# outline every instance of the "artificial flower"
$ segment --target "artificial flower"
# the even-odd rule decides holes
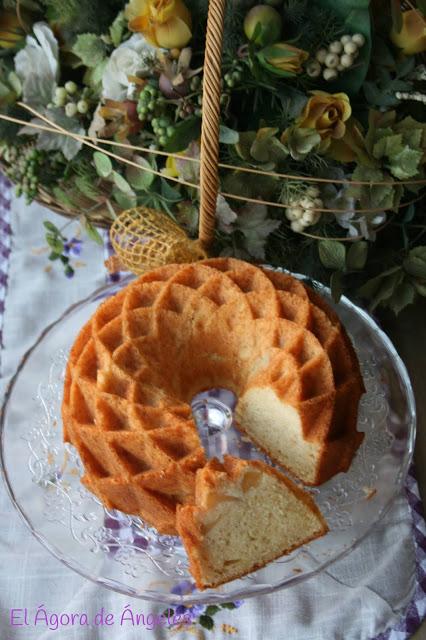
[[[0,11],[0,49],[14,49],[25,37],[25,32],[17,16],[16,11],[6,11]]]
[[[197,184],[199,182],[200,168],[200,145],[198,141],[192,141],[186,150],[179,152],[174,156],[167,156],[165,168],[161,169],[164,176],[179,178],[184,181]],[[198,160],[196,163],[192,160],[187,160],[187,158]]]
[[[237,214],[233,211],[228,203],[224,197],[220,193],[217,197],[216,216],[218,227],[220,231],[227,234],[232,233],[233,229],[233,225],[237,218]]]
[[[131,0],[126,8],[126,16],[129,21],[129,27],[131,31],[141,32],[152,45],[169,49],[186,47],[192,36],[192,21],[191,14],[182,0]]]
[[[39,22],[33,25],[33,35],[28,35],[26,39],[26,46],[15,55],[15,69],[22,86],[22,93],[24,102],[32,106],[46,106],[52,101],[59,77],[59,50],[58,43],[50,27],[45,23]]]
[[[177,178],[179,177],[179,173],[176,164],[176,160],[174,156],[167,156],[166,163],[165,167],[162,170],[162,174],[168,177]]]
[[[127,140],[129,135],[137,133],[141,129],[142,124],[138,117],[135,102],[127,100],[123,101],[115,101],[107,99],[103,105],[99,105],[96,110],[91,124],[89,130],[90,137],[113,138],[122,141]]]
[[[290,76],[300,74],[303,70],[303,65],[310,55],[305,51],[287,43],[280,42],[265,48],[259,54],[259,59],[263,66],[273,73]]]
[[[244,31],[247,38],[259,46],[266,46],[278,41],[280,37],[282,28],[282,19],[280,14],[277,10],[270,6],[264,4],[253,7],[246,16],[244,22]]]
[[[349,97],[344,93],[330,94],[320,91],[314,91],[311,96],[301,114],[296,121],[296,125],[301,128],[316,130],[321,137],[320,152],[326,152],[334,138],[338,140],[343,138],[346,132],[346,123],[351,116],[352,112]]]
[[[102,77],[103,97],[115,101],[121,101],[132,98],[135,88],[135,79],[150,73],[157,59],[157,54],[156,50],[152,45],[148,43],[144,36],[138,33],[133,35],[130,39],[123,43],[111,54]]]
[[[169,55],[162,53],[159,54],[159,69],[161,72],[159,78],[159,87],[162,94],[169,99],[178,99],[188,94],[190,90],[190,80],[202,72],[202,67],[195,69],[191,69],[192,48],[186,47],[181,50],[177,59],[174,59]]]
[[[398,33],[394,28],[391,33],[391,39],[394,44],[401,49],[405,55],[415,55],[426,51],[426,20],[420,10],[416,9],[412,9],[402,12],[402,28]]]
[[[268,236],[280,227],[281,223],[279,220],[275,220],[268,218],[268,210],[267,206],[263,204],[247,203],[239,212],[236,227],[243,233],[243,245],[250,255],[261,260],[265,260],[265,248]]]

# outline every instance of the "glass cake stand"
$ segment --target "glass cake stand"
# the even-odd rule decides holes
[[[348,472],[339,474],[323,485],[310,490],[328,523],[329,533],[258,571],[215,590],[197,591],[188,570],[187,556],[178,537],[160,535],[139,518],[106,509],[81,483],[82,466],[74,448],[63,443],[60,413],[64,372],[68,351],[78,331],[104,299],[118,292],[130,280],[125,280],[97,291],[85,300],[69,309],[59,320],[46,329],[23,359],[7,391],[1,418],[1,462],[5,481],[13,503],[32,532],[51,553],[69,567],[92,581],[129,596],[170,604],[221,603],[267,593],[294,585],[321,571],[354,548],[384,515],[396,494],[401,490],[412,456],[415,437],[415,407],[412,389],[405,367],[391,343],[368,314],[345,298],[335,308],[351,336],[358,354],[367,391],[361,401],[358,429],[365,432],[365,438]],[[233,395],[225,390],[215,390],[197,397],[193,404],[193,410],[208,456],[219,455],[226,451],[244,458],[268,459],[238,433],[232,425]],[[324,296],[331,302],[328,289],[317,285]]]

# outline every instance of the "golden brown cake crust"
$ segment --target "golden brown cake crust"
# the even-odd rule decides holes
[[[347,469],[363,437],[356,429],[358,401],[364,389],[355,352],[338,318],[317,295],[291,276],[261,269],[241,261],[223,258],[187,265],[167,265],[143,275],[113,297],[105,301],[79,333],[71,350],[65,377],[63,407],[64,439],[76,446],[85,467],[84,482],[107,506],[140,515],[161,532],[176,534],[176,506],[192,503],[196,471],[207,463],[191,412],[190,401],[198,391],[215,387],[229,388],[239,395],[252,388],[272,388],[279,399],[298,410],[305,440],[318,445],[318,467],[312,484],[319,484],[338,472]],[[282,464],[272,450],[266,452]]]
[[[202,516],[207,510],[202,501],[211,493],[223,491],[223,486],[236,484],[245,470],[255,470],[274,477],[290,491],[316,516],[319,525],[317,530],[314,534],[301,537],[298,543],[282,549],[266,561],[254,564],[250,569],[233,576],[233,579],[238,579],[249,573],[260,569],[270,562],[282,556],[290,553],[300,546],[308,543],[328,533],[328,526],[321,513],[311,496],[276,469],[260,461],[248,461],[226,455],[223,464],[216,459],[210,460],[205,467],[196,472],[195,505],[179,506],[177,512],[177,530],[183,541],[189,557],[191,573],[195,579],[197,588],[201,590],[209,588],[215,588],[228,581],[228,579],[219,580],[208,582],[203,574],[202,549],[204,536],[202,520]]]

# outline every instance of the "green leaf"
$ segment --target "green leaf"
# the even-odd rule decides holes
[[[191,142],[199,137],[201,130],[201,119],[196,117],[191,117],[176,125],[173,134],[169,139],[167,144],[164,149],[166,152],[175,153],[185,150]]]
[[[178,189],[172,187],[166,179],[161,178],[161,194],[163,198],[170,202],[178,202],[182,200],[182,195]]]
[[[412,128],[408,129],[404,129],[402,132],[402,139],[404,144],[408,146],[412,149],[420,149],[422,145],[423,134],[423,130],[418,128]]]
[[[343,286],[342,273],[339,271],[335,271],[331,276],[330,281],[330,285],[331,293],[334,303],[338,303],[343,293]]]
[[[247,132],[241,132],[239,135],[239,140],[236,146],[236,150],[241,159],[248,161],[252,160],[251,153],[251,148],[256,138],[256,132],[249,131]]]
[[[393,312],[397,315],[402,311],[405,307],[414,302],[416,294],[415,288],[408,282],[401,282],[395,289],[391,299],[389,302],[389,306]]]
[[[353,270],[357,271],[362,270],[365,266],[367,260],[368,252],[368,244],[365,240],[361,240],[352,244],[349,249],[346,259],[346,266],[347,270],[351,271]]]
[[[216,614],[220,609],[221,608],[215,605],[211,605],[206,608],[205,613],[208,616],[212,616]]]
[[[117,16],[111,26],[109,30],[110,37],[113,44],[116,49],[121,42],[123,36],[124,30],[127,24],[127,21],[125,17],[124,11],[121,11]]]
[[[271,155],[271,148],[272,142],[275,136],[279,130],[276,128],[267,127],[259,129],[250,151],[251,155],[256,161],[261,162],[269,162]]]
[[[112,172],[113,168],[112,163],[109,157],[105,154],[101,152],[96,152],[93,154],[93,158],[96,170],[99,176],[103,178],[108,178]]]
[[[128,194],[133,192],[131,187],[127,181],[121,174],[116,171],[113,171],[112,175],[114,183],[118,189],[124,193]]]
[[[46,229],[51,232],[55,234],[59,234],[60,233],[58,228],[52,223],[49,221],[43,221],[43,224]]]
[[[363,298],[370,299],[374,297],[383,281],[387,276],[395,274],[401,271],[401,267],[397,266],[387,270],[375,277],[370,279],[361,286],[358,290],[358,295]]]
[[[74,203],[72,200],[64,190],[59,187],[55,186],[53,188],[53,193],[56,199],[67,208],[74,208]]]
[[[46,241],[48,245],[52,250],[54,252],[59,254],[63,254],[62,253],[64,249],[64,244],[62,240],[55,234],[55,235],[48,233],[46,236]]]
[[[389,158],[391,158],[401,152],[403,148],[402,139],[402,134],[398,134],[392,135],[392,130],[388,130],[390,131],[390,135],[383,135],[376,143],[373,148],[373,154],[375,158],[380,159],[386,156]]]
[[[359,289],[359,294],[363,297],[371,299],[370,310],[372,311],[380,304],[389,301],[398,286],[404,278],[404,273],[401,267],[396,267],[383,273],[369,281]]]
[[[49,255],[48,257],[49,261],[55,261],[60,258],[60,254],[57,253],[52,251]]]
[[[201,615],[198,620],[200,625],[208,630],[212,630],[214,627],[214,619],[207,615]]]
[[[102,237],[98,231],[94,226],[88,219],[87,217],[84,217],[83,221],[84,227],[87,233],[88,237],[96,243],[102,246],[103,246],[104,242]]]
[[[95,183],[87,176],[80,175],[82,176],[76,176],[74,181],[76,186],[78,190],[82,193],[88,198],[93,200],[97,200],[101,194],[97,188]]]
[[[418,246],[410,251],[408,257],[404,260],[403,265],[405,271],[410,275],[416,278],[426,279],[426,246]]]
[[[423,157],[422,151],[411,149],[406,145],[398,154],[393,156],[389,165],[390,170],[393,176],[401,180],[412,178],[418,175],[419,171],[419,165]]]
[[[372,185],[351,185],[348,190],[348,193],[359,199],[363,208],[370,208],[387,210],[393,208],[395,204],[395,190],[394,186],[391,182],[390,177],[385,175],[382,171],[363,166],[359,164],[352,175],[353,181],[371,181]],[[386,182],[389,181],[389,185],[385,184],[373,184],[377,182]]]
[[[321,262],[326,268],[331,269],[342,270],[345,268],[346,250],[344,245],[338,241],[330,240],[323,240],[318,243],[319,255]]]
[[[119,206],[124,210],[130,209],[137,206],[137,200],[136,196],[133,192],[127,193],[120,191],[117,187],[113,191],[113,197]]]
[[[91,68],[95,67],[102,62],[105,56],[105,45],[101,38],[95,34],[89,33],[85,33],[77,36],[77,38],[72,48],[73,53],[80,58],[84,66]]]
[[[155,174],[152,173],[152,168],[149,162],[144,157],[138,157],[136,160],[137,164],[142,167],[139,169],[133,166],[127,166],[126,171],[126,178],[131,186],[132,187],[137,190],[147,191],[155,179]]]
[[[84,73],[83,81],[86,85],[92,88],[99,95],[101,90],[102,84],[102,80],[108,60],[109,59],[105,58],[98,64],[92,68],[87,68],[85,75]]]
[[[226,603],[220,604],[221,608],[226,609],[233,610],[237,607],[236,606],[233,602],[228,602]]]
[[[239,141],[239,132],[229,128],[224,125],[220,125],[219,136],[219,142],[223,144],[232,145],[236,145]]]
[[[20,97],[22,93],[22,84],[20,79],[17,74],[13,71],[10,71],[8,75],[8,81],[14,91],[18,97]]]
[[[422,296],[425,297],[426,297],[426,281],[420,282],[422,281],[415,280],[414,282],[413,280],[413,285],[415,288],[417,293]]]
[[[284,78],[291,78],[296,76],[295,72],[290,72],[279,68],[275,66],[268,62],[267,56],[265,54],[265,49],[257,54],[257,57],[261,66],[272,74]],[[281,56],[282,58],[282,53]]]

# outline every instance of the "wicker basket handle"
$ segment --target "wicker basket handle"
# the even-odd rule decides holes
[[[218,174],[220,113],[221,81],[221,70],[225,5],[226,0],[210,0],[206,34],[202,108],[203,112],[201,138],[200,179],[200,202],[199,239],[203,247],[207,249],[211,243],[214,236],[216,207],[219,181]]]

